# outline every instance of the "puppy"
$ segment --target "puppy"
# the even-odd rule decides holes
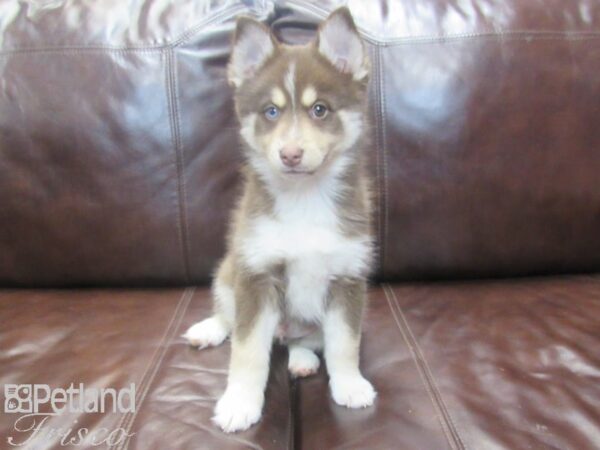
[[[232,217],[226,255],[220,264],[213,283],[214,316],[192,326],[185,335],[191,344],[202,348],[221,344],[231,334],[232,347],[227,389],[216,405],[213,421],[227,432],[243,430],[260,420],[269,368],[270,352],[274,337],[279,336],[289,346],[289,370],[294,377],[315,374],[319,366],[318,352],[322,350],[330,379],[331,394],[335,403],[351,408],[367,407],[373,403],[376,392],[359,371],[359,347],[362,315],[366,296],[366,281],[373,259],[373,241],[370,229],[370,206],[369,183],[365,164],[367,116],[366,108],[369,65],[367,53],[348,9],[342,8],[333,12],[319,27],[316,40],[304,46],[289,46],[278,42],[267,27],[250,18],[239,18],[227,77],[235,90],[235,104],[245,148],[244,191]]]

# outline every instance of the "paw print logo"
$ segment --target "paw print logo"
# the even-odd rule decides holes
[[[5,413],[29,413],[33,412],[32,403],[32,389],[31,385],[6,384],[4,389],[5,399]]]

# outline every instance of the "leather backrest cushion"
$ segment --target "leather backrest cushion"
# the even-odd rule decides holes
[[[225,71],[235,16],[247,13],[272,25],[280,37],[293,43],[309,40],[317,23],[339,4],[348,3],[368,44],[372,63],[371,102],[373,146],[369,150],[376,191],[375,231],[379,250],[377,277],[388,279],[500,276],[599,270],[600,261],[600,4],[592,0],[575,2],[508,0],[502,2],[430,0],[350,1],[196,1],[127,3],[115,0],[90,2],[65,1],[47,3],[0,1],[0,284],[31,286],[200,283],[208,280],[215,263],[222,255],[228,213],[239,191],[239,140]]]

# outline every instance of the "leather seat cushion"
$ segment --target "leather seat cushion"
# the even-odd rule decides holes
[[[324,372],[299,384],[300,419],[302,448],[435,449],[520,449],[533,448],[556,449],[597,449],[600,439],[600,276],[497,281],[388,285],[373,290],[370,309],[364,327],[362,364],[365,376],[373,382],[379,393],[375,408],[354,412],[335,406],[327,393],[327,382]]]

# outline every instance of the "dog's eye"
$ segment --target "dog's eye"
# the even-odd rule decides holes
[[[322,103],[317,103],[312,106],[310,113],[311,116],[316,119],[322,119],[327,115],[328,111],[328,110],[327,106]]]
[[[279,109],[275,106],[274,105],[270,105],[265,108],[264,112],[264,116],[269,120],[273,121],[277,119],[279,117],[280,113]]]

